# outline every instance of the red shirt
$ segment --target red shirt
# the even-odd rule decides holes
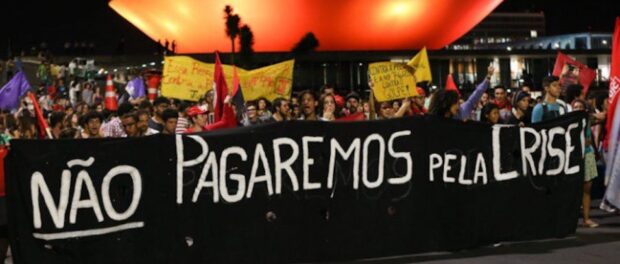
[[[224,105],[224,111],[221,119],[217,122],[204,126],[202,132],[207,131],[211,131],[224,128],[233,128],[237,126],[237,120],[234,113],[232,106],[228,105]],[[183,133],[193,133],[198,131],[194,131],[191,127],[184,131],[186,132]]]
[[[423,108],[421,109],[417,108],[419,107],[413,107],[412,105],[411,110],[412,108],[412,116],[418,116],[425,115],[427,112],[427,110]]]
[[[7,154],[8,154],[8,150],[5,146],[1,146],[0,149],[0,197],[4,197],[5,195],[5,179],[4,160]]]
[[[237,120],[234,113],[232,106],[225,104],[223,108],[224,108],[224,111],[222,117],[219,121],[212,124],[207,125],[204,127],[205,131],[210,131],[225,128],[233,128],[237,126]]]
[[[509,110],[513,109],[509,101],[508,100],[504,100],[504,102],[500,102],[496,100],[494,100],[493,103],[497,105],[500,110],[505,108]]]
[[[364,113],[357,113],[336,119],[335,121],[345,121],[343,122],[352,121],[358,121],[365,120],[365,116]]]

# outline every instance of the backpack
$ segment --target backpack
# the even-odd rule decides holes
[[[568,112],[566,106],[563,102],[559,101],[557,103],[560,107],[560,111],[555,111],[557,110],[550,111],[546,102],[542,102],[542,121],[553,119],[558,117]]]

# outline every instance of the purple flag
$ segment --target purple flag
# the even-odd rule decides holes
[[[16,74],[13,77],[9,82],[0,89],[0,109],[11,110],[15,109],[19,107],[20,99],[30,88],[30,86],[23,72],[20,71]]]
[[[130,81],[127,85],[125,89],[132,99],[133,99],[145,96],[145,87],[144,82],[141,77],[137,77]]]

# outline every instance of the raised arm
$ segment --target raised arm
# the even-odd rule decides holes
[[[235,116],[233,108],[231,105],[232,97],[229,95],[225,98],[224,103],[224,111],[222,117],[222,119],[217,122],[213,123],[214,124],[207,125],[203,128],[207,131],[211,131],[224,128],[232,128],[237,126],[237,120]]]
[[[470,116],[473,109],[478,103],[483,93],[489,88],[490,84],[490,80],[494,70],[493,66],[489,66],[486,78],[477,86],[475,90],[470,96],[467,101],[462,104],[459,108],[458,119],[462,120],[466,120]]]

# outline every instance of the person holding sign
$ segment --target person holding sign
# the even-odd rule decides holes
[[[387,119],[400,118],[404,116],[409,111],[411,111],[411,98],[406,98],[402,100],[402,101],[398,109],[393,106],[397,101],[396,100],[383,102],[380,104],[378,113],[380,119]]]

